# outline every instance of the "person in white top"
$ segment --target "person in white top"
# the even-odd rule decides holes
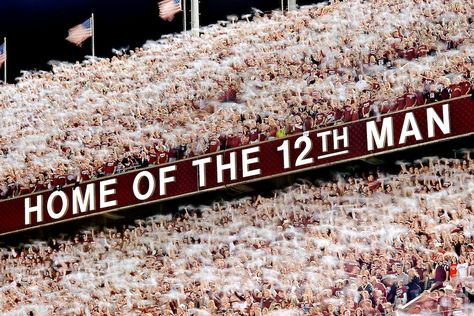
[[[458,272],[457,274],[458,278],[462,280],[463,279],[467,277],[468,265],[464,256],[460,256],[459,258],[459,262],[457,266],[457,270]]]

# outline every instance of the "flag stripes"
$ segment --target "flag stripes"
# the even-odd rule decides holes
[[[4,42],[1,46],[0,44],[0,68],[6,60],[5,43]]]
[[[182,10],[181,4],[181,0],[164,0],[159,2],[159,6],[160,12],[159,16],[164,20],[168,21],[172,21],[176,13],[181,12]]]
[[[65,39],[72,43],[78,46],[81,46],[84,41],[93,36],[92,35],[91,19],[88,19],[88,20],[69,29],[68,37]]]

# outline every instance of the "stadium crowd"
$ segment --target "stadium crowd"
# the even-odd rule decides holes
[[[364,171],[359,174],[339,174],[331,181],[316,181],[302,180],[270,197],[254,196],[207,206],[188,206],[176,215],[158,215],[119,229],[95,228],[71,237],[66,236],[46,242],[37,241],[19,248],[1,249],[0,304],[2,315],[190,315],[394,315],[396,310],[411,314],[450,315],[468,315],[474,299],[474,163],[468,155],[461,159],[426,158],[410,164],[402,162],[400,174],[385,174],[382,170]]]
[[[123,172],[129,169],[167,162],[340,123],[460,96],[470,93],[473,75],[473,2],[460,0],[382,0],[362,1],[356,0],[321,4],[286,13],[256,14],[251,22],[242,21],[205,27],[200,37],[191,37],[182,35],[166,36],[156,42],[150,42],[127,55],[90,59],[81,64],[55,63],[52,72],[25,72],[15,85],[0,86],[0,199],[58,187],[89,179]]]

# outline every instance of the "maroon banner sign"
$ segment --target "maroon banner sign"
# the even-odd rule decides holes
[[[346,124],[338,125],[247,146],[183,160],[104,178],[96,179],[74,186],[68,186],[59,191],[44,191],[0,202],[0,235],[88,216],[99,214],[217,189],[248,182],[352,160],[448,139],[466,136],[474,132],[474,101],[469,96],[443,102],[410,109]]]

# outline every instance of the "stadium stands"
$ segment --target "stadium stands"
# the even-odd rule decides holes
[[[174,216],[159,215],[136,222],[135,226],[112,229],[95,228],[76,236],[29,244],[17,249],[2,249],[0,309],[3,315],[25,314],[30,311],[51,315],[112,315],[134,313],[145,315],[296,315],[392,315],[399,309],[411,314],[433,312],[452,315],[454,311],[467,315],[468,302],[473,302],[474,284],[473,208],[474,204],[474,162],[468,154],[462,159],[425,158],[410,164],[402,161],[400,174],[385,174],[382,170],[366,171],[364,175],[342,174],[328,182],[305,180],[269,197],[255,196],[208,206],[188,206]]]
[[[225,26],[213,25],[206,27],[202,37],[167,36],[156,42],[151,42],[127,55],[86,61],[82,64],[56,64],[51,72],[25,73],[15,85],[0,87],[0,165],[0,199],[62,186],[153,164],[157,164],[339,123],[382,114],[470,93],[473,75],[473,17],[474,3],[462,1],[423,0],[375,0],[371,1],[346,1],[307,7],[298,11],[255,16],[252,22],[242,21]]]

